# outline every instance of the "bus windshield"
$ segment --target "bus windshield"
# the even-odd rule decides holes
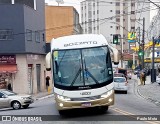
[[[103,47],[90,48],[80,49],[60,50],[52,52],[54,71],[53,69],[54,82],[54,86],[61,89],[74,89],[72,90],[79,89],[87,89],[101,87],[106,85],[112,82],[113,80],[112,64],[111,61],[109,50],[107,46]]]

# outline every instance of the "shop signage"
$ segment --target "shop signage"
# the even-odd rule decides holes
[[[0,55],[0,64],[16,64],[16,56],[14,55]]]
[[[143,60],[145,61],[143,62],[149,63],[153,62],[151,61],[153,60],[148,58]],[[154,61],[155,62],[159,63],[160,62],[160,58],[155,58]]]

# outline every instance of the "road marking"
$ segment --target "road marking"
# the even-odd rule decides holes
[[[109,109],[113,109],[112,110],[122,114],[125,115],[126,115],[132,118],[137,119],[137,117],[135,117],[135,114],[122,110],[117,108],[112,107]],[[150,122],[152,121],[142,121],[150,124],[160,124],[160,122],[158,121]]]

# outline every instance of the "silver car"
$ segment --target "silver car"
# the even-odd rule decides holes
[[[0,89],[0,108],[7,108],[12,107],[14,109],[20,109],[21,107],[26,108],[28,108],[29,105],[34,102],[34,101],[31,96],[32,95],[20,95],[14,92],[4,89]]]
[[[117,91],[125,91],[126,95],[127,94],[128,88],[128,83],[125,77],[114,77],[114,90]]]

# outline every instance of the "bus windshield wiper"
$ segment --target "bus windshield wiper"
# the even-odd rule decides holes
[[[80,67],[73,80],[70,86],[73,86],[76,80],[81,73],[82,70],[81,67]],[[80,78],[81,78],[81,77],[80,76]]]
[[[95,77],[90,73],[86,67],[86,63],[84,58],[85,70],[87,72],[86,76],[88,74],[95,82],[96,84],[100,84],[99,83]]]

